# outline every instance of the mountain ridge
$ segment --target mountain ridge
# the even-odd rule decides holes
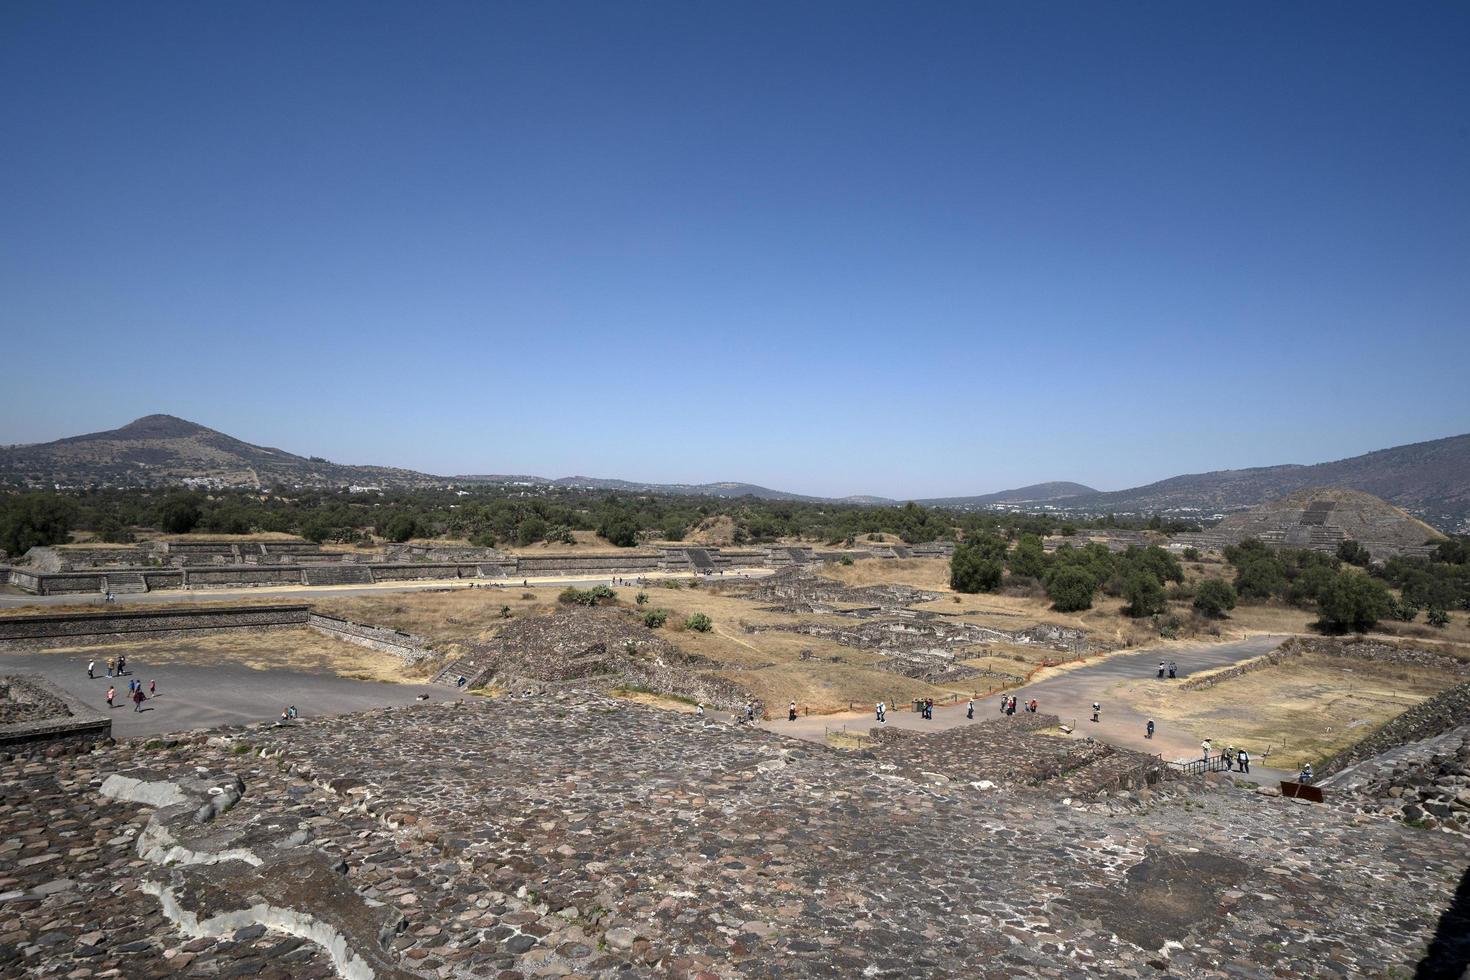
[[[795,493],[738,481],[662,484],[581,475],[555,478],[524,475],[476,475],[440,476],[392,466],[342,464],[243,441],[195,422],[157,413],[117,428],[40,443],[0,448],[0,483],[34,487],[103,485],[144,486],[269,487],[279,485],[322,488],[356,486],[406,489],[494,483],[641,493],[726,497],[754,496],[763,499],[873,506],[894,505],[896,500],[867,494],[833,498]],[[1202,518],[1235,511],[1312,487],[1335,486],[1371,493],[1444,529],[1470,524],[1470,433],[1392,447],[1325,463],[1279,465],[1185,474],[1125,490],[1103,491],[1068,481],[1052,481],[987,494],[919,499],[918,504],[962,510],[1036,507],[1063,513],[1153,513]]]

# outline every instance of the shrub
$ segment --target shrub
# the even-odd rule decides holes
[[[643,616],[642,621],[647,628],[654,629],[663,627],[667,621],[669,613],[666,609],[656,608],[646,612]]]
[[[1197,547],[1190,546],[1183,549],[1183,557],[1188,561],[1195,562],[1199,561],[1201,556]]]
[[[711,632],[713,624],[709,616],[702,613],[694,613],[687,617],[684,624],[687,629],[703,633]]]
[[[1224,617],[1228,611],[1234,609],[1237,603],[1237,597],[1234,588],[1227,582],[1215,579],[1203,581],[1197,588],[1193,606],[1201,614],[1207,617],[1216,619]]]
[[[1093,577],[1080,567],[1064,567],[1056,570],[1050,577],[1046,585],[1047,596],[1052,600],[1054,610],[1065,612],[1079,611],[1091,608],[1096,586]]]
[[[598,585],[589,590],[580,590],[570,587],[563,590],[557,598],[560,603],[569,605],[596,606],[605,601],[615,600],[616,594],[611,588],[605,585]]]
[[[1427,621],[1432,627],[1443,628],[1449,626],[1450,618],[1447,612],[1443,609],[1437,608],[1429,609],[1427,616]]]
[[[1396,599],[1390,601],[1390,614],[1396,619],[1403,622],[1412,622],[1416,617],[1419,611],[1419,607],[1405,599]]]
[[[636,595],[635,600],[636,604],[641,606],[648,602],[648,597],[647,593],[643,591],[639,591]]]
[[[852,566],[854,563],[853,557],[845,555],[839,559],[839,564],[843,566]]]
[[[408,514],[401,513],[390,516],[381,527],[380,532],[388,541],[398,543],[406,542],[417,534],[419,529],[415,518]]]

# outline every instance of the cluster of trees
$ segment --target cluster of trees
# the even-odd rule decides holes
[[[1355,566],[1366,561],[1366,550],[1355,542],[1344,542],[1336,556],[1308,550],[1272,550],[1257,539],[1248,539],[1238,545],[1225,548],[1225,558],[1235,568],[1235,588],[1242,601],[1253,602],[1279,601],[1318,612],[1318,628],[1327,633],[1366,632],[1388,614],[1394,601],[1384,583]]]
[[[0,547],[16,556],[32,546],[60,543],[74,530],[89,531],[107,541],[130,542],[135,529],[157,529],[170,534],[280,532],[297,534],[317,542],[357,542],[370,535],[393,541],[432,537],[462,538],[481,546],[575,543],[575,531],[594,531],[616,545],[630,547],[649,539],[681,540],[705,519],[723,516],[732,519],[735,544],[756,544],[789,537],[820,541],[832,546],[855,544],[871,535],[892,534],[909,543],[990,535],[1010,541],[1029,536],[1075,532],[1080,526],[1143,527],[1147,522],[1061,520],[1053,516],[982,512],[962,514],[913,504],[875,507],[820,502],[634,494],[569,489],[528,492],[511,486],[482,486],[465,492],[442,489],[353,493],[345,490],[195,491],[132,489],[105,489],[17,494],[0,492]]]
[[[1136,618],[1157,615],[1167,609],[1167,583],[1184,583],[1183,569],[1177,558],[1158,546],[1132,547],[1117,553],[1096,542],[1077,549],[1065,543],[1048,556],[1038,535],[1021,534],[1013,546],[998,534],[984,533],[966,537],[957,547],[951,561],[951,587],[963,593],[992,592],[1007,584],[1025,586],[1040,582],[1057,611],[1079,611],[1091,608],[1098,591],[1127,600],[1123,612]],[[1209,607],[1213,615],[1221,615],[1235,604],[1233,595],[1214,595]]]

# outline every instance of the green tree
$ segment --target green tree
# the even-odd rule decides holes
[[[1341,561],[1364,568],[1371,563],[1371,555],[1367,548],[1355,540],[1351,539],[1345,539],[1339,543],[1336,554]]]
[[[1284,593],[1287,586],[1284,564],[1276,557],[1268,554],[1250,557],[1237,567],[1235,589],[1241,598],[1264,600]]]
[[[1382,584],[1362,573],[1344,570],[1337,573],[1328,586],[1323,589],[1318,599],[1318,628],[1326,633],[1367,632],[1388,612],[1390,596]]]
[[[1046,572],[1046,558],[1041,538],[1033,534],[1024,534],[1019,539],[1009,558],[1009,567],[1013,576],[1040,579]]]
[[[6,498],[0,497],[0,548],[17,559],[32,547],[40,547],[63,543],[68,540],[74,517],[74,509],[69,500],[50,494],[34,493]]]
[[[1128,602],[1123,609],[1126,615],[1136,618],[1146,617],[1162,613],[1167,607],[1166,595],[1161,581],[1151,573],[1140,569],[1131,572],[1125,581],[1123,593]]]
[[[548,529],[546,522],[539,516],[532,514],[523,519],[517,524],[515,538],[518,545],[525,546],[539,542],[546,536]]]
[[[1200,614],[1210,618],[1223,618],[1229,610],[1234,609],[1237,603],[1236,591],[1229,583],[1218,579],[1210,579],[1201,583],[1197,588],[1193,606]]]
[[[1073,566],[1057,568],[1048,578],[1046,585],[1047,596],[1052,600],[1054,610],[1065,612],[1079,611],[1091,608],[1096,585],[1095,579],[1082,568]]]
[[[955,591],[969,594],[994,591],[1001,584],[1003,568],[999,559],[987,556],[984,549],[967,542],[957,547],[950,560],[950,585]]]
[[[187,534],[199,524],[202,517],[201,509],[195,496],[186,495],[172,495],[164,500],[158,511],[158,522],[161,529],[170,534]]]
[[[379,527],[380,534],[390,542],[401,543],[408,541],[419,533],[419,527],[413,515],[401,512],[392,515]]]

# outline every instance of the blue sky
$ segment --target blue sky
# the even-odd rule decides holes
[[[55,4],[0,4],[0,442],[45,441],[164,411],[294,452],[441,472],[521,472],[670,481],[745,480],[808,493],[919,496],[984,492],[1042,480],[1073,479],[1109,490],[1202,469],[1323,460],[1470,430],[1470,5],[1454,4],[439,3]]]

